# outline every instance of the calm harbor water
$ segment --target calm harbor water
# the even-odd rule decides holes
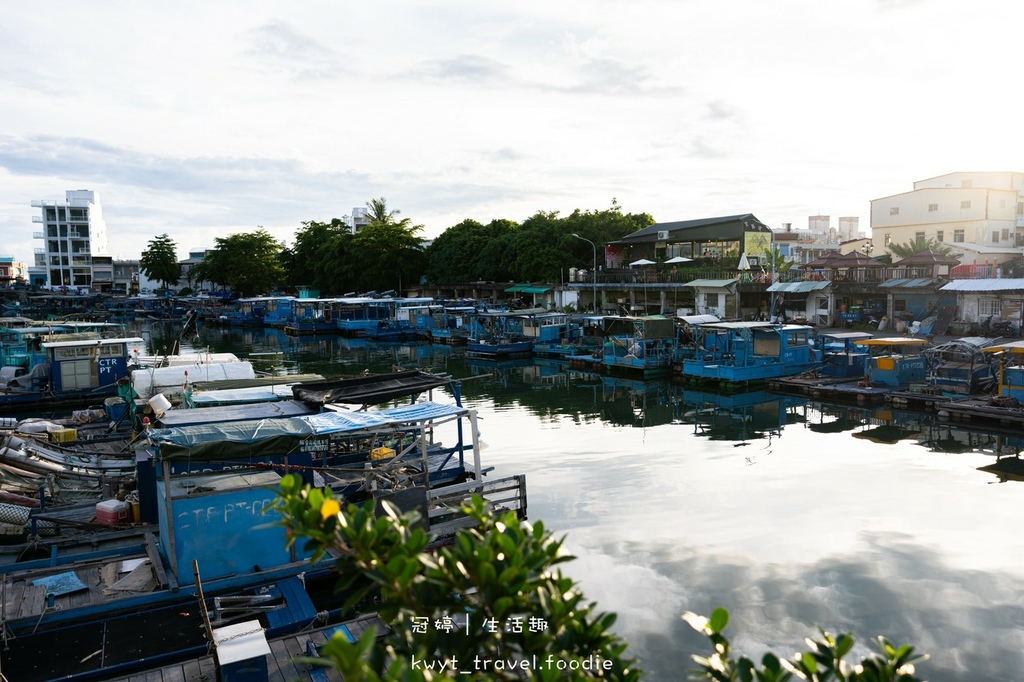
[[[291,338],[275,330],[205,330],[195,346],[253,356],[259,368],[291,373],[316,372],[329,376],[416,366],[464,378],[464,403],[480,412],[485,461],[499,475],[526,472],[531,521],[543,521],[578,559],[563,568],[602,609],[618,613],[617,629],[652,680],[684,680],[693,653],[708,653],[706,642],[679,619],[686,610],[707,614],[719,605],[730,609],[734,650],[758,658],[768,649],[789,656],[821,627],[832,632],[854,631],[861,654],[875,635],[914,645],[932,658],[917,670],[927,680],[1016,680],[1024,669],[1024,547],[1019,539],[1024,482],[978,469],[1013,457],[1023,441],[1019,437],[958,430],[916,414],[840,407],[762,392],[728,396],[704,393],[671,381],[639,382],[574,371],[554,363],[515,362],[488,365],[467,360],[462,349],[426,344],[377,344],[331,336]],[[173,329],[147,329],[154,350],[169,344]]]

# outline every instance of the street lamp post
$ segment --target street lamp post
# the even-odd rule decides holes
[[[594,242],[575,233],[571,233],[573,237],[587,242],[591,244],[593,252],[593,265],[592,269],[593,285],[593,301],[594,313],[598,312],[597,297],[596,274],[597,276],[596,263],[596,246]]]

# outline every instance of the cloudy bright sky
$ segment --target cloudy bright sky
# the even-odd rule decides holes
[[[48,2],[4,4],[0,25],[0,252],[32,263],[34,199],[63,199],[67,189],[94,189],[102,201],[113,255],[135,259],[154,235],[171,234],[183,258],[190,247],[214,246],[214,238],[261,226],[289,243],[302,221],[338,218],[380,195],[432,237],[462,220],[524,219],[539,211],[601,210],[615,198],[626,212],[648,212],[659,222],[751,212],[771,226],[806,226],[808,215],[856,216],[869,227],[869,200],[910,190],[913,181],[955,171],[1021,171],[1019,41],[1024,5],[1016,0],[965,2],[941,0],[737,0],[718,2],[682,0],[404,1]]]

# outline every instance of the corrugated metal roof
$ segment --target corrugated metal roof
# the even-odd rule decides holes
[[[778,282],[771,285],[766,289],[769,292],[803,293],[827,289],[832,282],[825,280],[819,281],[806,281],[784,282]]]
[[[917,278],[915,279],[898,279],[888,280],[879,284],[879,288],[925,288],[934,286],[942,281],[934,278]]]
[[[699,288],[727,288],[739,281],[735,279],[697,279],[683,284],[683,286]]]
[[[998,279],[972,279],[954,280],[939,289],[945,291],[983,292],[1024,290],[1024,279],[1018,278],[1002,278]]]

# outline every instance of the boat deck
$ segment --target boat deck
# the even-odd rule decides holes
[[[369,627],[376,626],[380,637],[385,633],[386,627],[376,614],[369,614],[345,623],[269,640],[270,653],[266,656],[268,671],[268,681],[273,682],[290,682],[308,680],[318,682],[337,682],[345,679],[335,669],[294,661],[299,657],[310,656],[312,652],[318,652],[335,632],[339,632],[353,642],[359,639]],[[151,682],[155,681],[170,682],[213,682],[218,679],[214,654],[204,656],[153,670],[143,671],[120,677],[113,678],[108,682]]]

